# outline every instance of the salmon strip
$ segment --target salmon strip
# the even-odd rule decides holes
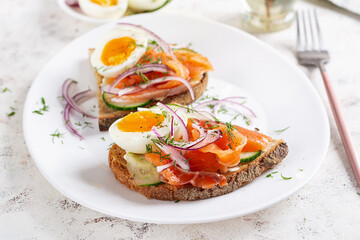
[[[214,172],[200,171],[195,171],[192,169],[200,169],[195,165],[192,167],[189,159],[190,171],[188,172],[184,171],[176,166],[172,166],[160,172],[160,174],[163,180],[168,183],[172,185],[179,186],[188,184],[205,189],[214,188],[217,184],[221,187],[227,185],[227,179],[222,175]],[[157,166],[165,165],[171,162],[171,160],[165,157],[160,157],[160,155],[156,153],[145,153],[145,159],[150,162]]]

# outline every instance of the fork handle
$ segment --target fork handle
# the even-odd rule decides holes
[[[327,73],[323,63],[319,61],[318,66],[321,72],[323,80],[327,93],[330,103],[340,136],[346,152],[347,156],[350,161],[351,166],[355,175],[358,184],[360,187],[360,162],[356,152],[352,141],[351,136],[345,123],[341,109],[337,99],[332,85],[330,81]]]

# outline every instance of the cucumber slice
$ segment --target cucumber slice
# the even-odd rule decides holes
[[[154,186],[158,185],[162,183],[159,173],[158,173],[155,165],[145,160],[144,155],[145,154],[141,154],[127,153],[124,157],[127,162],[127,168],[130,174],[138,186]]]
[[[256,152],[244,152],[240,154],[240,163],[248,163],[254,160],[261,155],[261,150],[260,150]]]
[[[176,104],[167,104],[165,105],[171,108],[171,109],[175,111],[176,110],[179,108],[182,108],[183,106]],[[149,110],[155,112],[160,112],[161,107],[156,105],[149,107]]]
[[[114,98],[114,95],[107,93],[104,92],[102,96],[103,100],[105,103],[107,107],[117,110],[137,110],[138,107],[142,107],[147,105],[153,100],[148,100],[146,101],[129,104],[124,104],[112,101],[111,99]]]

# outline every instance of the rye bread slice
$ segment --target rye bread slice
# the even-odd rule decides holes
[[[237,171],[231,172],[224,174],[229,185],[222,187],[217,186],[211,189],[202,189],[191,185],[175,186],[167,184],[163,184],[156,186],[147,186],[141,187],[137,186],[135,182],[130,175],[127,169],[127,164],[124,158],[126,151],[115,144],[112,146],[109,152],[109,165],[116,179],[129,188],[140,193],[150,199],[166,200],[171,201],[177,200],[190,201],[215,197],[229,193],[252,181],[259,176],[265,171],[272,168],[284,159],[288,153],[288,147],[286,143],[281,140],[274,140],[270,147],[265,151],[256,159],[250,163],[241,165]]]
[[[94,72],[96,77],[96,81],[98,88],[97,92],[98,110],[98,122],[100,131],[107,131],[110,126],[114,122],[118,119],[123,117],[137,110],[131,111],[125,111],[115,110],[107,107],[103,100],[101,91],[99,88],[103,81],[103,78],[94,68]],[[200,80],[193,80],[196,81],[196,85],[193,86],[194,96],[195,94],[195,100],[192,100],[190,93],[186,89],[181,93],[177,95],[166,98],[160,101],[165,104],[175,104],[186,105],[190,104],[200,97],[203,94],[207,87],[208,81],[208,75],[206,72]],[[159,101],[154,101],[143,107],[149,107],[154,105]],[[89,49],[89,58],[92,54],[95,49]]]

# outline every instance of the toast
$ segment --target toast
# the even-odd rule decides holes
[[[228,185],[221,187],[217,186],[211,189],[204,189],[192,186],[191,184],[180,186],[169,185],[165,183],[157,186],[148,186],[138,187],[127,170],[127,163],[123,156],[127,153],[114,143],[109,152],[109,165],[116,179],[129,188],[140,193],[150,199],[166,200],[171,201],[178,200],[191,201],[210,198],[223,195],[231,192],[252,181],[259,176],[265,171],[272,168],[284,159],[288,153],[288,146],[283,140],[274,140],[264,152],[252,162],[245,164],[240,164],[238,170],[226,173],[223,175],[227,178]]]
[[[132,112],[137,110],[131,111],[127,111],[129,110],[124,111],[116,110],[107,107],[103,100],[102,96],[102,92],[99,87],[103,83],[103,78],[94,68],[94,72],[96,77],[96,83],[98,88],[97,92],[98,110],[98,122],[100,131],[107,131],[110,126],[114,122],[118,119],[123,117]],[[162,103],[167,104],[171,104],[175,103],[177,104],[186,105],[190,104],[200,97],[203,94],[207,87],[208,81],[208,75],[206,72],[201,79],[192,79],[190,82],[192,86],[194,92],[195,100],[192,100],[189,90],[188,92],[185,87],[183,92],[174,96],[167,97],[161,100]],[[143,107],[149,107],[155,105],[159,101],[154,101]],[[89,58],[92,54],[95,49],[89,49]]]

